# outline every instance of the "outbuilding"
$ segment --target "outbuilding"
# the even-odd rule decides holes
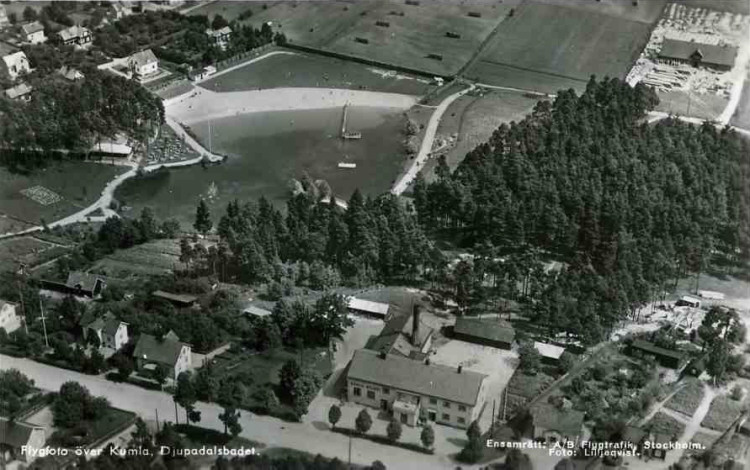
[[[507,322],[492,320],[491,321],[474,318],[468,318],[462,317],[457,319],[453,329],[453,336],[457,339],[464,341],[493,347],[503,349],[511,349],[513,343],[515,338],[515,331]]]

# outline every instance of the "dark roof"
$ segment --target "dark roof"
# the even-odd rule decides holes
[[[553,430],[569,436],[580,434],[585,415],[583,412],[575,410],[565,410],[548,403],[541,402],[536,404],[531,407],[530,412],[533,418],[533,424],[548,430]]]
[[[104,324],[102,329],[103,333],[110,336],[114,335],[122,324],[126,324],[113,316],[104,320]]]
[[[732,67],[737,53],[737,47],[726,45],[723,46],[678,40],[674,39],[664,39],[659,55],[661,57],[683,60],[689,60],[696,52],[700,53],[702,62],[710,64]]]
[[[630,443],[637,444],[641,442],[646,436],[647,432],[640,427],[628,425],[626,426],[622,436],[622,440]]]
[[[417,346],[412,344],[412,334],[413,316],[409,314],[403,314],[392,318],[386,322],[384,328],[372,345],[371,349],[377,351],[384,351],[390,353],[397,353],[408,357],[414,349],[421,350],[422,347],[433,333],[433,329],[420,320],[420,325],[419,325]]]
[[[149,362],[154,362],[171,366],[174,366],[185,343],[164,337],[160,342],[155,336],[147,334],[141,334],[135,348],[134,357],[138,359],[142,359]]]
[[[70,288],[76,288],[77,284],[81,286],[81,290],[90,292],[94,292],[97,281],[101,281],[104,282],[105,278],[99,275],[77,271],[72,271],[68,273],[68,278],[65,285]]]
[[[683,359],[683,353],[679,351],[666,349],[655,345],[649,342],[642,340],[633,340],[631,347],[647,352],[657,356],[664,356],[679,360]]]
[[[473,406],[477,403],[480,388],[486,376],[482,374],[464,369],[460,374],[456,368],[433,364],[429,365],[396,355],[387,355],[383,359],[378,352],[363,349],[356,351],[349,367],[348,378],[429,396]]]
[[[487,321],[479,319],[465,318],[457,318],[454,328],[454,333],[462,334],[468,336],[489,340],[508,343],[513,343],[515,336],[515,332],[513,328],[505,322],[493,321]]]
[[[23,422],[17,421],[11,421],[6,418],[0,418],[0,443],[17,448],[27,444],[32,434],[35,429],[43,429],[38,426]]]
[[[186,304],[190,304],[196,301],[199,298],[196,296],[185,294],[175,294],[159,290],[152,292],[152,296],[173,302],[177,303]]]

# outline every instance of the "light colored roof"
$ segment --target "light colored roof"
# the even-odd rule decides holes
[[[378,352],[361,349],[356,351],[349,367],[348,378],[428,396],[434,397],[471,406],[477,405],[478,395],[486,375],[464,369],[460,374],[456,368],[439,365],[430,365],[399,356],[393,355],[386,355],[383,359]]]
[[[211,29],[206,29],[206,34],[213,37],[218,37],[226,35],[230,35],[232,33],[232,29],[228,26],[223,27],[217,30]]]
[[[37,21],[32,21],[34,22],[27,23],[21,26],[22,31],[25,35],[29,35],[40,31],[44,31],[44,27],[41,23]]]
[[[83,73],[72,67],[63,66],[57,71],[60,75],[69,80],[73,81],[84,78]]]
[[[13,67],[14,65],[18,68],[24,68],[20,65],[28,66],[28,59],[23,51],[18,51],[6,55],[2,57],[3,60],[8,67],[9,68]]]
[[[91,151],[104,153],[111,154],[124,155],[126,156],[132,154],[132,147],[127,145],[113,142],[100,142],[91,147]]]
[[[689,60],[696,52],[700,53],[702,63],[727,66],[732,67],[737,54],[738,48],[734,46],[724,45],[724,46],[671,39],[668,38],[663,41],[659,56],[672,59]]]
[[[187,294],[176,294],[158,290],[152,293],[153,296],[159,298],[170,301],[178,303],[189,304],[195,302],[199,297]]]
[[[539,352],[543,357],[554,359],[559,359],[565,350],[563,347],[558,346],[546,343],[538,342],[534,342],[534,346]]]
[[[260,317],[264,317],[272,314],[271,313],[271,312],[265,309],[260,308],[252,305],[248,305],[243,311],[243,313],[252,315]]]
[[[701,299],[687,295],[684,295],[679,299],[686,302],[695,303],[700,303],[701,301]]]
[[[350,297],[348,301],[348,306],[350,309],[367,312],[373,313],[381,315],[387,315],[389,309],[389,305],[387,304],[372,301]]]
[[[153,62],[158,62],[158,60],[151,49],[146,49],[146,50],[138,52],[130,56],[128,60],[128,64],[133,65],[137,67],[141,67]]]
[[[146,361],[159,363],[165,365],[174,366],[179,356],[183,346],[187,344],[165,337],[160,341],[154,336],[145,333],[141,334],[135,348],[134,357],[138,359],[142,359]]]
[[[1,309],[6,305],[14,306],[14,307],[18,305],[16,303],[1,299],[0,300],[0,309]]]
[[[91,32],[87,28],[75,25],[68,28],[62,30],[57,33],[64,42],[72,39],[76,39],[85,36],[91,35]]]
[[[32,87],[25,83],[21,83],[11,88],[5,90],[5,93],[8,98],[13,99],[23,96],[30,93],[32,91]]]

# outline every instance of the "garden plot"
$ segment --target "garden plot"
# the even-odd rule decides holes
[[[20,193],[37,203],[44,206],[51,205],[61,201],[64,198],[50,189],[40,185],[31,187],[21,190]]]
[[[703,427],[719,431],[725,431],[739,416],[742,411],[743,400],[733,400],[729,395],[723,395],[715,397],[711,404],[709,410],[701,425]]]

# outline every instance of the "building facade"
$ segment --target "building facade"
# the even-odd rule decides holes
[[[4,329],[6,333],[11,333],[22,327],[22,322],[17,310],[17,304],[6,301],[0,299],[0,328]]]
[[[486,392],[485,376],[476,372],[439,365],[435,365],[398,356],[385,354],[363,349],[356,352],[352,360],[347,377],[347,396],[350,401],[391,413],[396,420],[406,425],[415,426],[421,421],[426,421],[463,428],[467,428],[471,422],[479,417],[485,404]]]
[[[24,42],[32,45],[46,42],[47,38],[44,31],[44,27],[39,21],[34,21],[21,26],[21,30],[23,37]]]

